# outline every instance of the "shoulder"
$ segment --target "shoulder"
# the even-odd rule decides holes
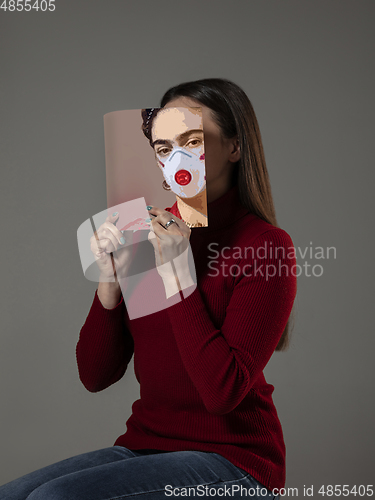
[[[282,286],[292,294],[296,294],[297,281],[296,268],[296,251],[290,234],[285,230],[268,223],[257,217],[253,217],[247,221],[251,227],[248,232],[242,231],[245,236],[242,238],[238,253],[236,255],[237,259],[236,264],[238,270],[238,274],[234,279],[235,286],[241,282],[252,284],[266,282],[271,288],[274,286]]]
[[[273,227],[267,229],[257,236],[253,242],[254,246],[258,246],[267,243],[271,244],[275,247],[276,246],[286,248],[284,249],[290,248],[294,249],[294,244],[292,239],[289,233],[285,230],[281,228],[273,226]]]
[[[241,227],[239,232],[238,230],[238,236],[242,243],[246,245],[258,246],[267,241],[284,246],[294,246],[293,241],[289,233],[285,230],[279,227],[270,224],[254,214],[249,213],[241,219]]]

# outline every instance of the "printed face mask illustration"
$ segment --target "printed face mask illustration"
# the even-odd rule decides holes
[[[206,177],[205,158],[203,125],[201,108],[166,107],[160,108],[152,122],[151,130],[152,134],[151,146],[153,147],[158,164],[167,185],[164,189],[169,189],[178,197],[182,199],[192,198],[206,191]]]
[[[194,197],[205,189],[206,185],[206,181],[204,157],[204,153],[201,154],[202,148],[188,149],[180,147],[175,147],[164,162],[159,158],[165,180],[175,194],[183,198],[187,198]]]

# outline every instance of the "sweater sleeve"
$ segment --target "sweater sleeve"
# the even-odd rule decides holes
[[[238,261],[241,271],[237,277],[233,277],[234,283],[233,293],[227,307],[225,319],[220,330],[213,324],[198,286],[189,296],[167,309],[180,354],[186,370],[199,393],[207,410],[211,413],[221,415],[232,411],[243,399],[250,390],[268,362],[276,347],[284,330],[291,312],[297,289],[297,280],[294,266],[296,262],[293,243],[288,233],[280,228],[273,228],[258,236],[253,244],[254,256],[249,252]],[[257,259],[257,248],[264,247],[267,241],[267,248],[284,247],[285,254],[279,250],[277,259],[269,254],[265,258]]]
[[[125,304],[122,296],[118,304],[112,309],[104,308],[97,294],[97,289],[91,308],[84,324],[81,329],[76,349],[76,356],[80,380],[89,392],[99,392],[121,379],[125,372],[134,351],[134,345],[132,336],[125,323]]]

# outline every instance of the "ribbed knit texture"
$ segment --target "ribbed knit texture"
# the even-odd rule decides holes
[[[169,451],[190,450],[216,452],[243,469],[269,489],[284,487],[286,478],[285,461],[286,452],[281,425],[272,398],[274,386],[266,382],[263,371],[279,341],[290,314],[297,290],[297,281],[292,268],[296,263],[293,243],[287,232],[267,223],[239,204],[237,185],[208,206],[209,227],[192,228],[190,242],[196,267],[197,283],[176,303],[176,296],[167,309],[130,321],[123,298],[112,310],[105,309],[95,292],[93,303],[81,331],[76,351],[80,380],[89,391],[96,392],[104,389],[123,377],[133,353],[135,374],[140,384],[140,399],[133,403],[132,414],[126,423],[127,431],[113,443],[132,449],[150,448]],[[176,204],[165,209],[181,218]],[[266,278],[267,265],[271,275],[276,270],[275,276]],[[275,256],[275,247],[285,249]]]

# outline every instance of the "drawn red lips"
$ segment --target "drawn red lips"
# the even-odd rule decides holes
[[[138,218],[133,221],[130,222],[124,226],[121,230],[132,230],[145,229],[149,229],[149,226],[145,223],[145,219],[141,218]]]

